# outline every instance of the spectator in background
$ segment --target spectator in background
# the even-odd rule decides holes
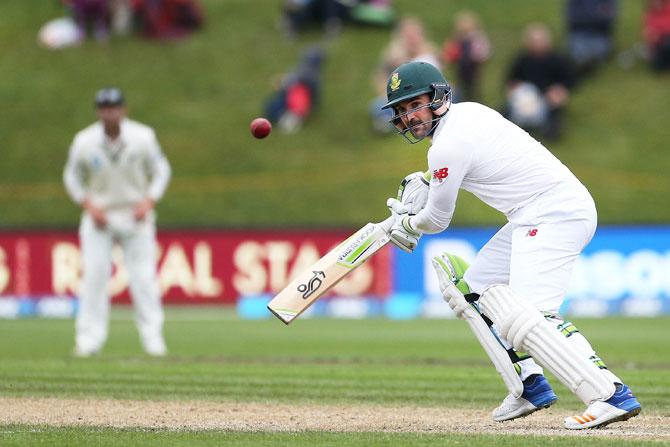
[[[455,65],[459,100],[464,101],[478,100],[480,95],[479,86],[479,76],[480,66],[490,57],[490,45],[488,37],[483,30],[476,14],[470,11],[461,11],[455,15],[454,24],[454,36],[444,42],[442,50],[442,60],[447,63]]]
[[[322,48],[315,46],[307,49],[303,54],[299,66],[293,71],[282,76],[275,90],[265,105],[265,115],[271,122],[276,123],[281,131],[289,133],[295,132],[301,128],[303,124],[314,111],[318,104],[321,91],[321,72],[325,55]]]
[[[525,129],[548,139],[559,138],[562,128],[563,111],[569,100],[570,88],[574,86],[574,75],[569,60],[553,48],[551,33],[545,24],[534,23],[527,26],[524,32],[524,48],[513,62],[507,78],[507,102],[505,115],[516,124]]]
[[[670,0],[649,0],[644,15],[643,35],[651,61],[652,67],[658,71],[670,69]]]
[[[75,356],[86,357],[97,354],[105,344],[108,333],[110,300],[108,285],[112,270],[112,247],[116,242],[121,246],[129,276],[131,294],[136,311],[136,320],[143,348],[147,354],[154,356],[166,355],[166,347],[162,333],[163,317],[160,293],[156,276],[157,254],[154,205],[163,195],[170,177],[170,167],[157,140],[154,130],[138,122],[126,118],[125,102],[121,90],[114,88],[106,88],[97,92],[95,99],[98,121],[77,133],[70,148],[68,160],[64,172],[64,182],[69,196],[83,208],[79,232],[82,257],[83,276],[79,294],[80,303],[76,321]]]
[[[343,23],[348,17],[351,6],[348,2],[337,0],[285,0],[282,13],[283,17],[282,23],[286,33],[289,38],[294,38],[297,34],[313,24],[317,24],[323,27],[327,35],[335,35],[339,33],[343,25]]]
[[[97,41],[107,41],[109,37],[109,17],[110,13],[108,0],[64,0],[65,6],[69,6],[72,12],[72,15],[80,31],[82,37],[88,35],[90,31]]]
[[[133,26],[133,8],[131,0],[111,0],[110,9],[110,22],[112,30],[114,34],[124,36],[131,33]]]
[[[416,61],[429,63],[441,70],[441,65],[437,46],[427,38],[423,23],[418,18],[410,17],[405,17],[397,24],[392,34],[391,40],[382,53],[381,59],[373,76],[372,82],[377,95],[370,105],[370,112],[373,130],[385,134],[394,132],[395,128],[389,121],[392,117],[392,112],[381,107],[386,103],[386,88],[387,80],[394,68],[406,62]]]
[[[566,4],[566,23],[568,39],[568,53],[578,73],[585,74],[592,70],[598,65],[604,62],[612,53],[614,48],[613,37],[614,26],[618,13],[618,0],[568,0]]]
[[[196,30],[201,28],[204,21],[202,9],[197,0],[133,0],[135,14],[140,25],[143,34],[149,38],[162,39],[173,39],[186,37]]]
[[[393,0],[358,0],[360,1],[349,1],[354,4],[350,12],[350,19],[357,24],[375,26],[388,27],[394,24],[396,17],[395,11],[391,4]]]
[[[104,42],[109,39],[110,29],[117,35],[129,35],[136,23],[139,27],[139,31],[147,37],[159,39],[171,39],[185,37],[203,25],[202,9],[196,0],[62,0],[63,5],[68,9],[74,23],[70,24],[62,19],[51,21],[43,26],[38,37],[42,44],[50,48],[61,48],[78,44],[85,39],[90,30],[96,40]],[[76,26],[75,35],[68,29],[68,24],[72,28]]]
[[[395,12],[391,5],[391,0],[284,0],[282,11],[281,26],[289,39],[294,39],[296,35],[313,25],[322,26],[327,36],[331,37],[339,34],[345,23],[349,21],[364,25],[379,26],[391,26],[395,19]]]

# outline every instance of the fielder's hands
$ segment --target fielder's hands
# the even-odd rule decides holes
[[[83,207],[87,213],[91,216],[97,228],[101,229],[105,228],[107,224],[107,220],[103,209],[94,205],[89,199],[85,199],[83,203]]]
[[[134,216],[136,221],[142,221],[146,217],[147,213],[153,209],[156,203],[150,198],[146,198],[136,205],[134,211]]]

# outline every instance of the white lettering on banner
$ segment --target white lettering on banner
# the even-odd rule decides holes
[[[626,316],[649,317],[660,315],[662,313],[663,303],[661,299],[647,298],[636,298],[632,297],[622,302],[621,309],[621,313]]]
[[[193,296],[195,292],[195,281],[194,274],[185,251],[183,247],[177,243],[173,243],[168,247],[161,267],[158,274],[161,291],[166,291],[173,287],[177,287],[182,289],[186,295]]]
[[[195,285],[197,290],[200,295],[208,297],[215,297],[219,295],[223,292],[223,285],[221,281],[213,276],[212,271],[212,249],[208,243],[200,242],[195,245],[194,254],[195,280]]]
[[[602,250],[590,255],[581,255],[578,259],[573,269],[571,283],[573,283],[578,280],[579,288],[575,291],[579,294],[574,297],[595,297],[600,299],[609,300],[616,299],[621,296],[626,287],[627,278],[623,269],[625,258],[620,252],[613,250]],[[571,296],[572,292],[569,286],[567,296]]]
[[[187,296],[217,297],[223,292],[223,285],[221,280],[212,275],[212,249],[210,245],[204,242],[198,242],[193,249],[193,263],[191,263],[184,247],[177,243],[169,244],[165,256],[158,270],[158,280],[162,293],[173,287],[181,288]],[[77,294],[80,282],[81,271],[80,250],[76,244],[67,242],[54,243],[51,253],[52,263],[52,288],[55,294]],[[109,283],[109,293],[114,296],[121,293],[128,288],[128,271],[124,262],[123,251],[118,245],[112,249],[112,263],[113,273]],[[3,268],[6,269],[1,256],[4,252],[0,252],[0,286],[3,280]],[[1,286],[0,291],[4,290]]]
[[[630,294],[639,297],[654,297],[664,293],[669,295],[670,289],[668,286],[668,257],[663,258],[660,254],[650,250],[640,250],[631,254],[627,260],[626,272],[623,276],[627,277],[630,283],[628,288]]]
[[[670,252],[661,253],[650,249],[641,249],[625,255],[618,250],[600,250],[587,255],[583,253],[577,260],[572,271],[571,282],[566,297],[575,300],[600,300],[607,301],[616,300],[626,296],[647,298],[670,297]],[[473,261],[477,252],[476,248],[466,240],[458,239],[432,239],[426,245],[423,261],[424,289],[426,296],[440,296],[440,291],[431,262],[433,257],[445,251],[463,257],[469,264]]]
[[[269,272],[269,288],[272,290],[280,290],[288,283],[288,263],[292,256],[295,250],[292,243],[284,241],[270,241],[265,244],[268,262]]]
[[[574,299],[586,299],[615,300],[625,296],[648,297],[670,296],[670,252],[662,253],[646,249],[641,249],[626,255],[614,250],[601,250],[588,255],[581,255],[575,265],[570,286],[566,297]]]
[[[198,242],[195,246],[193,252],[193,267],[184,248],[180,243],[172,243],[167,247],[163,261],[158,270],[158,279],[162,294],[174,287],[181,288],[187,296],[216,297],[223,291],[223,285],[220,279],[214,277],[212,273],[212,248],[207,242]]]
[[[11,276],[10,271],[7,265],[7,256],[4,248],[0,247],[0,293],[3,293],[6,289],[9,283]]]
[[[52,289],[57,294],[77,294],[79,286],[79,280],[81,272],[79,250],[76,244],[67,242],[60,242],[53,245],[51,253],[52,265]]]
[[[263,293],[267,279],[267,274],[262,262],[265,251],[261,243],[253,241],[248,241],[240,244],[233,254],[233,261],[237,271],[233,276],[232,280],[233,286],[241,295],[253,295]]]
[[[297,254],[289,275],[286,282],[287,283],[296,277],[319,260],[321,256],[315,245],[311,243],[303,244]],[[278,291],[280,290],[285,286],[282,286],[276,289]]]

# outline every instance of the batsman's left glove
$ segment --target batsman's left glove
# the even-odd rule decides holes
[[[421,234],[411,227],[409,220],[410,217],[402,203],[395,199],[390,198],[386,203],[395,219],[395,221],[389,233],[390,241],[395,245],[407,253],[412,253],[416,247]]]

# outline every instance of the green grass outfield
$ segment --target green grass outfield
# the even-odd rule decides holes
[[[148,446],[254,446],[258,447],[282,445],[299,447],[304,446],[331,446],[336,447],[359,446],[414,447],[455,446],[480,446],[517,447],[547,445],[591,446],[595,447],[616,446],[662,446],[662,442],[609,440],[600,438],[576,439],[546,438],[535,436],[455,435],[360,433],[223,433],[214,431],[196,432],[184,432],[124,429],[118,430],[91,428],[83,429],[64,428],[49,430],[38,427],[25,428],[16,426],[4,427],[4,434],[0,434],[4,446],[47,445],[99,445],[124,447],[137,445]]]
[[[125,90],[132,116],[155,127],[175,173],[164,200],[159,205],[159,224],[164,227],[258,227],[331,226],[357,228],[366,222],[386,217],[385,199],[396,193],[399,182],[407,173],[426,168],[426,144],[410,146],[400,137],[379,138],[371,133],[366,110],[374,94],[370,77],[389,38],[389,30],[351,27],[329,44],[321,108],[308,125],[296,135],[275,133],[261,142],[250,137],[248,123],[261,113],[263,101],[271,93],[273,77],[294,67],[302,50],[318,39],[318,32],[310,32],[291,44],[277,29],[281,0],[204,0],[207,27],[188,40],[177,42],[151,42],[132,37],[114,39],[105,46],[89,41],[80,47],[51,52],[36,46],[37,31],[44,23],[64,13],[56,0],[0,1],[0,99],[2,103],[0,183],[0,228],[76,227],[80,210],[67,198],[62,183],[62,171],[73,134],[93,121],[92,96],[101,85],[116,84]],[[670,188],[667,121],[670,92],[668,75],[656,76],[641,61],[627,71],[613,61],[575,92],[567,118],[565,139],[549,146],[589,188],[597,202],[601,223],[670,223],[670,207],[666,206]],[[483,72],[483,102],[497,108],[502,104],[505,73],[520,44],[521,29],[532,20],[548,22],[562,44],[562,1],[481,0],[393,0],[400,15],[413,15],[425,20],[429,36],[439,45],[451,33],[453,13],[466,7],[479,12],[493,43],[493,53]],[[617,50],[629,50],[640,38],[642,1],[619,1],[621,12],[616,29]],[[461,194],[453,225],[500,224],[501,216],[466,193]]]
[[[108,344],[103,355],[88,359],[72,359],[73,320],[14,320],[0,322],[0,398],[121,399],[155,401],[193,401],[303,405],[345,405],[354,407],[368,405],[395,406],[415,405],[419,407],[490,411],[506,393],[500,380],[463,321],[424,320],[404,321],[372,320],[299,320],[288,328],[276,320],[240,321],[227,310],[169,309],[165,329],[171,355],[164,359],[151,359],[142,354],[128,310],[115,311]],[[296,433],[242,432],[211,430],[144,428],[62,427],[28,424],[0,426],[0,445],[52,444],[159,445],[316,445],[535,445],[556,440],[557,436],[538,438],[514,435],[469,434],[312,432]],[[612,319],[575,321],[610,367],[632,387],[644,406],[644,415],[670,416],[670,355],[667,318],[651,319]],[[670,445],[670,440],[608,440],[605,435],[565,438],[569,445]],[[551,411],[557,410],[556,425],[567,415],[582,408],[581,403],[553,379],[560,401]]]

